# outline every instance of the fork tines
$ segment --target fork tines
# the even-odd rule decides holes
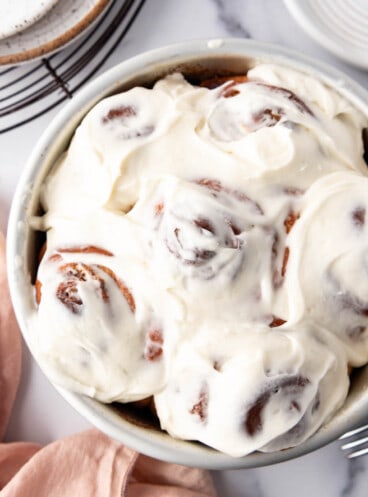
[[[368,425],[366,425],[350,431],[342,435],[338,440],[345,440],[353,437],[353,440],[341,446],[341,450],[348,450],[352,449],[354,450],[347,455],[348,458],[354,458],[368,454],[368,436],[364,436],[364,431],[368,435]],[[359,435],[359,437],[356,436]]]

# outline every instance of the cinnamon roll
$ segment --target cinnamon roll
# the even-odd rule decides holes
[[[214,322],[211,328],[212,340],[206,330],[200,328],[196,337],[181,344],[167,388],[155,396],[156,408],[162,427],[175,437],[199,440],[233,456],[241,456],[256,449],[267,452],[297,445],[307,438],[333,412],[342,405],[348,390],[349,383],[343,347],[333,338],[309,325],[286,331],[268,331],[264,328],[228,331],[220,350],[216,343],[222,333]]]
[[[46,250],[39,268],[35,288],[35,296],[38,308],[38,331],[34,339],[37,344],[37,353],[42,363],[47,365],[51,376],[57,383],[83,392],[88,395],[96,396],[106,402],[123,399],[127,401],[147,398],[161,384],[165,375],[164,340],[164,330],[154,313],[141,310],[142,305],[127,280],[122,275],[121,262],[119,270],[115,272],[116,256],[104,248],[95,246],[61,247],[54,251]],[[52,323],[49,318],[49,311],[52,307],[53,313]]]
[[[317,182],[306,193],[298,222],[290,235],[290,263],[293,267],[293,285],[297,279],[302,299],[295,300],[302,306],[294,305],[295,314],[306,315],[327,328],[333,334],[343,341],[348,351],[349,363],[354,366],[360,366],[368,361],[368,231],[365,215],[368,207],[368,177],[345,173],[336,173]]]

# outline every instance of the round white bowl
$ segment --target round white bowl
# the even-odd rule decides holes
[[[28,344],[27,318],[35,309],[34,292],[31,282],[34,277],[37,255],[37,235],[32,229],[29,222],[30,217],[36,214],[39,207],[39,188],[60,153],[66,149],[75,129],[91,107],[104,97],[136,85],[149,84],[174,70],[189,74],[209,75],[214,72],[224,74],[243,74],[250,67],[261,62],[273,62],[294,68],[313,75],[333,87],[368,116],[368,93],[343,74],[327,66],[280,47],[266,45],[246,40],[226,39],[192,41],[147,52],[126,61],[108,71],[87,85],[59,113],[44,132],[29,158],[14,197],[8,228],[8,276],[12,298],[17,318],[25,340]],[[328,443],[368,418],[368,366],[355,371],[347,401],[341,410],[313,436],[297,447],[273,453],[254,453],[241,458],[234,458],[216,451],[199,443],[177,440],[142,419],[137,419],[126,407],[119,410],[114,405],[105,405],[95,400],[57,387],[62,396],[83,416],[105,433],[127,445],[152,457],[185,465],[215,469],[246,468],[262,466],[277,463],[303,455]]]

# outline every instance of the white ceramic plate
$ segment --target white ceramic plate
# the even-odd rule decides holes
[[[353,65],[361,68],[368,69],[368,0],[284,0],[287,7],[295,19],[307,33],[325,48],[338,57]]]
[[[26,29],[37,21],[42,17],[55,5],[58,0],[0,0],[0,39],[8,37]]]
[[[78,37],[94,24],[99,17],[113,0],[59,0],[47,14],[26,29],[15,34],[0,41],[0,65],[13,65],[47,56],[63,47]],[[0,0],[0,18],[2,17],[1,6],[3,1],[11,3],[16,2],[27,4],[28,0]],[[43,3],[44,0],[37,0],[37,2],[29,1],[29,3]]]

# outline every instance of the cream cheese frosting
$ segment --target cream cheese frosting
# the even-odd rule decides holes
[[[158,81],[152,89],[138,87],[102,100],[82,120],[66,153],[60,158],[42,187],[41,200],[46,214],[36,220],[38,228],[47,232],[47,247],[39,266],[35,288],[36,308],[30,322],[30,336],[33,352],[54,383],[106,402],[131,402],[153,396],[161,427],[175,437],[199,441],[233,456],[242,456],[256,450],[272,451],[294,446],[310,436],[343,405],[349,389],[349,369],[368,363],[368,229],[366,219],[368,192],[367,165],[363,158],[362,129],[368,126],[368,119],[347,100],[317,79],[289,68],[271,64],[260,64],[248,71],[247,77],[220,79],[214,88],[192,85],[177,73]]]

